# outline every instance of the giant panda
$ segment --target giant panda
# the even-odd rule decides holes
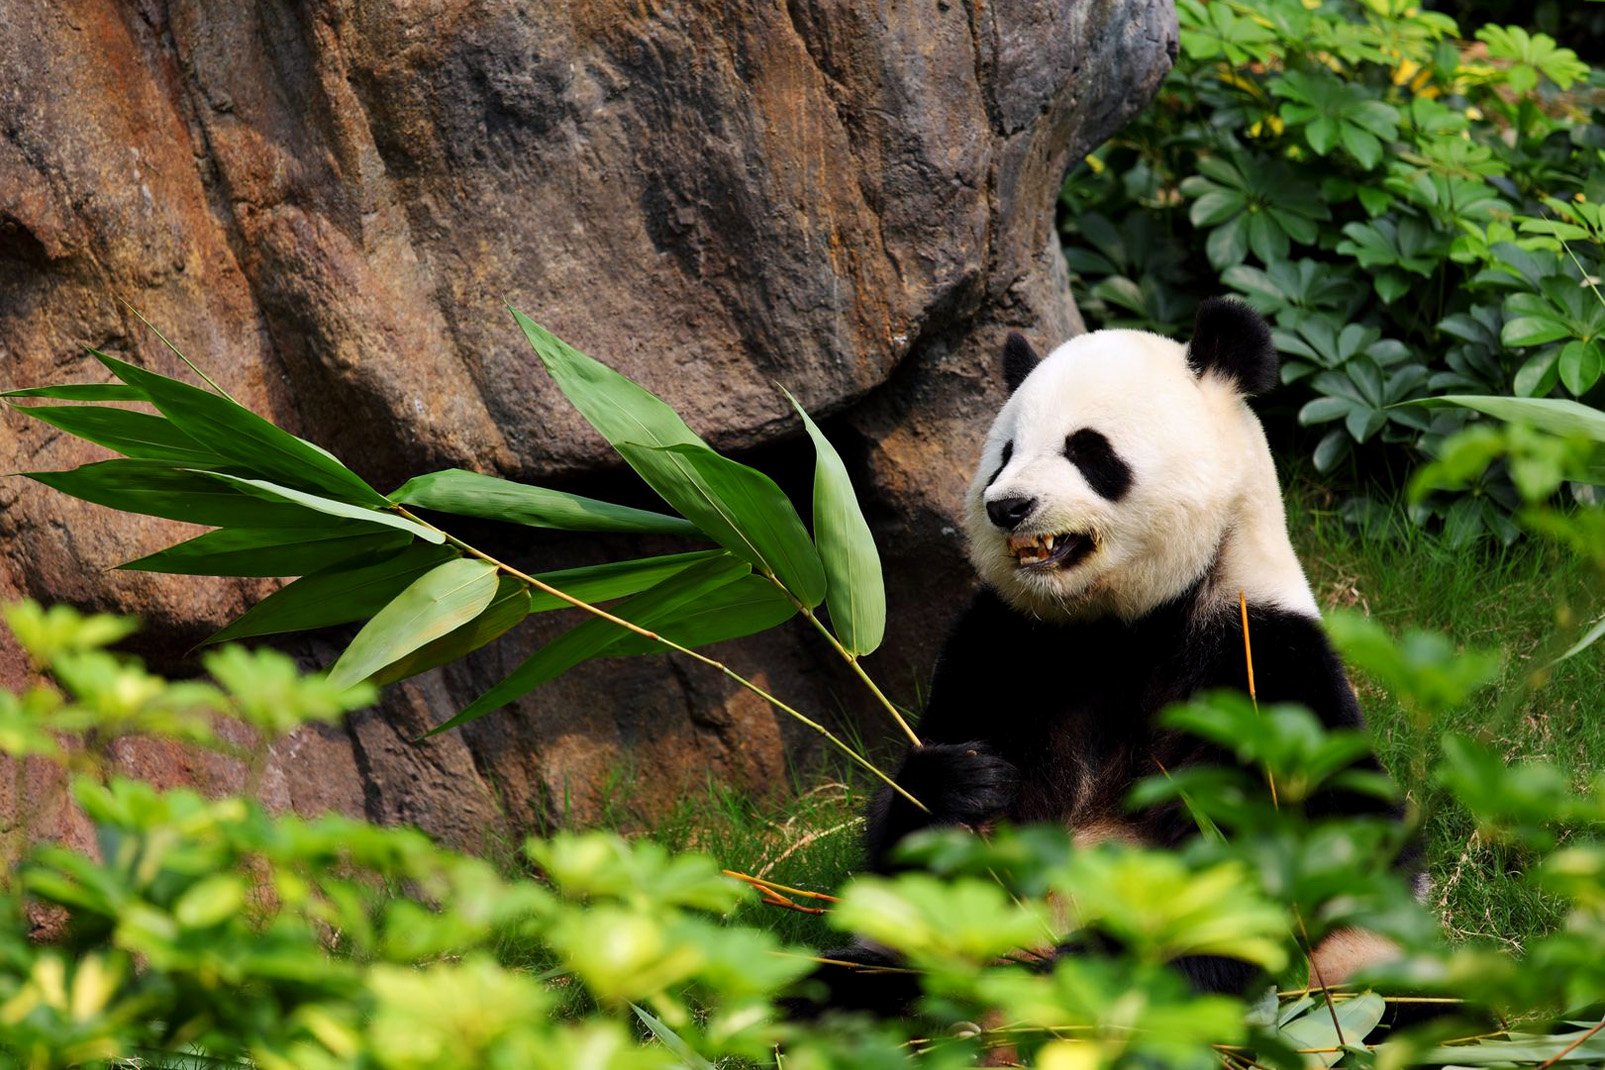
[[[1240,301],[1213,298],[1201,306],[1188,344],[1136,330],[1101,330],[1075,337],[1040,360],[1024,336],[1009,336],[1000,361],[1010,395],[991,425],[966,502],[968,550],[982,585],[940,653],[918,733],[924,745],[910,749],[893,779],[930,808],[925,814],[886,787],[868,807],[866,845],[870,869],[890,871],[894,846],[908,834],[933,824],[988,828],[998,821],[1063,823],[1078,844],[1114,839],[1151,845],[1178,845],[1197,828],[1176,808],[1132,814],[1125,801],[1137,780],[1207,757],[1219,761],[1196,738],[1158,725],[1158,712],[1203,690],[1247,685],[1239,595],[1245,596],[1259,700],[1307,705],[1329,728],[1362,727],[1356,696],[1319,622],[1317,603],[1289,539],[1280,487],[1262,426],[1247,401],[1276,384],[1278,360],[1267,323]],[[1317,963],[1329,984],[1390,951],[1385,942],[1352,930],[1318,948]],[[834,1004],[884,1009],[899,996],[884,980],[836,971],[829,981]],[[1199,989],[1241,991],[1251,970],[1221,958],[1184,964]],[[1344,811],[1386,807],[1371,798],[1345,795],[1317,803]],[[860,945],[826,954],[867,964],[878,961],[876,949]]]

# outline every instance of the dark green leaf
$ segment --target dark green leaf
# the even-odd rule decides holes
[[[42,398],[83,402],[100,401],[146,401],[144,393],[136,388],[123,384],[112,383],[108,384],[67,384],[18,389],[0,393],[1,398]]]
[[[184,467],[205,467],[223,462],[222,458],[193,439],[168,420],[156,415],[132,410],[97,406],[15,406],[18,410],[75,436],[116,451],[134,459],[157,461]]]
[[[602,654],[631,632],[606,620],[592,616],[531,655],[507,677],[457,715],[431,731],[430,735],[460,726],[507,705],[578,664]],[[680,608],[751,572],[749,563],[731,555],[724,554],[680,572],[618,606],[613,614],[649,630],[658,621],[671,616]]]
[[[1568,399],[1522,398],[1464,395],[1451,395],[1437,398],[1420,399],[1413,403],[1431,405],[1454,405],[1475,410],[1506,421],[1521,422],[1556,435],[1585,437],[1605,444],[1605,412]]]
[[[377,507],[387,507],[388,501],[326,451],[285,431],[229,399],[99,353],[96,357],[126,383],[141,390],[160,411],[194,439],[245,468],[291,486],[316,488],[341,500]]]
[[[498,586],[496,566],[476,558],[458,558],[444,562],[416,579],[365,624],[328,673],[331,686],[342,688],[352,686],[422,647],[453,632],[477,618],[494,599]]]
[[[637,384],[566,343],[515,309],[513,316],[558,387],[583,416],[615,447],[622,441],[657,446],[703,443],[668,405]]]
[[[537,574],[535,578],[560,591],[586,602],[599,603],[636,594],[694,565],[725,556],[725,551],[717,549],[621,561]],[[565,608],[572,604],[539,590],[531,592],[530,612],[535,613]]]
[[[446,546],[414,545],[382,560],[356,565],[345,565],[309,574],[276,591],[206,641],[212,643],[257,636],[308,630],[367,619],[378,612],[418,577],[457,555],[455,550]]]
[[[671,505],[717,543],[778,578],[794,596],[810,607],[820,604],[826,592],[826,578],[820,558],[793,506],[776,484],[761,472],[726,458],[697,443],[654,448],[621,441],[614,447]]]
[[[238,491],[204,473],[176,469],[150,461],[114,460],[86,465],[68,471],[28,473],[29,478],[86,501],[133,513],[160,517],[213,527],[290,528],[329,527],[329,517],[294,505],[267,501]]]
[[[494,599],[477,617],[446,635],[423,646],[376,673],[371,679],[374,684],[385,685],[454,661],[486,645],[520,623],[529,614],[530,600],[529,590],[523,582],[508,576],[501,576]]]
[[[798,612],[795,604],[767,578],[748,574],[714,590],[652,625],[654,631],[682,646],[693,648],[762,632],[787,621]],[[647,654],[663,652],[663,645],[633,634],[626,634],[608,649],[609,654]]]
[[[390,512],[351,504],[305,492],[264,480],[245,478],[219,472],[205,474],[239,487],[246,493],[271,501],[287,502],[328,516],[390,527],[407,532],[430,543],[443,543],[445,537],[441,532]]]
[[[227,528],[210,532],[117,567],[121,569],[191,575],[261,577],[289,577],[305,575],[356,557],[402,548],[411,540],[404,531],[376,530],[367,524],[333,524],[326,528],[274,529]]]
[[[454,468],[413,478],[391,496],[392,501],[452,514],[565,530],[695,535],[698,529],[687,520]]]
[[[836,450],[789,391],[786,396],[801,418],[816,450],[816,461],[813,508],[814,536],[827,578],[827,601],[832,626],[839,641],[851,654],[866,655],[878,647],[884,635],[886,608],[881,564],[873,536],[861,510],[845,466]]]

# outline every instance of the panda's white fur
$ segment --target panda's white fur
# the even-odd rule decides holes
[[[1004,405],[992,425],[967,500],[969,553],[982,579],[1018,610],[1043,619],[1071,620],[1110,615],[1132,620],[1189,589],[1209,571],[1200,610],[1246,594],[1250,602],[1317,617],[1317,605],[1287,535],[1280,488],[1263,430],[1233,378],[1208,369],[1200,376],[1189,366],[1186,346],[1158,335],[1134,330],[1100,330],[1065,342],[1037,365]],[[986,503],[1014,496],[1037,499],[1037,508],[1015,534],[1091,534],[1096,549],[1074,566],[1037,571],[1020,568],[1007,546],[1007,534],[987,519]],[[1099,495],[1065,454],[1066,438],[1084,427],[1102,433],[1132,474],[1129,490],[1116,502]]]

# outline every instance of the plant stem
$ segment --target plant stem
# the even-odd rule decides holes
[[[757,684],[736,672],[724,663],[693,650],[554,587],[489,555],[414,514],[404,506],[398,504],[393,507],[397,513],[414,522],[440,533],[446,540],[472,557],[490,564],[515,579],[635,634],[686,656],[720,672],[773,706],[816,732],[858,764],[924,812],[930,812],[924,805],[877,767],[825,727],[784,702]]]
[[[821,634],[870,690],[891,716],[904,734],[915,747],[923,746],[921,741],[896,707],[861,666],[856,655],[848,651],[831,631],[808,607],[797,600],[773,577],[768,577],[796,604],[803,615]]]

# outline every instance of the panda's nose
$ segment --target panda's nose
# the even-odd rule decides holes
[[[1018,527],[1035,509],[1038,501],[1034,498],[1012,496],[997,499],[986,503],[986,512],[992,522],[1000,528],[1011,531]]]

